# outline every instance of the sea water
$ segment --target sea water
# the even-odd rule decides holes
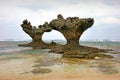
[[[66,58],[62,58],[62,54],[49,53],[50,49],[34,49],[31,47],[19,47],[18,44],[29,43],[25,41],[21,42],[22,41],[0,41],[0,80],[21,80],[28,80],[27,76],[30,77],[32,77],[31,80],[33,79],[33,80],[37,78],[38,77],[37,74],[41,78],[48,80],[52,77],[53,78],[57,78],[64,79],[65,77],[69,77],[73,76],[73,79],[79,79],[83,74],[87,77],[93,76],[94,77],[99,76],[103,79],[102,80],[108,80],[107,79],[103,77],[108,77],[109,80],[112,80],[112,75],[115,80],[119,80],[120,78],[120,42],[103,42],[97,41],[99,42],[88,41],[84,41],[80,42],[81,45],[94,47],[105,48],[111,48],[115,50],[111,53],[105,53],[108,54],[112,55],[115,57],[112,59],[106,59],[108,58],[102,59],[94,59],[90,60],[84,59],[78,59],[74,58],[72,59]],[[67,42],[61,41],[56,42],[60,44],[64,44]],[[47,79],[45,78],[47,77],[41,76],[43,74],[47,76],[50,78]],[[82,77],[86,80],[88,80],[84,77]],[[4,77],[4,76],[8,76],[9,77]],[[56,77],[54,76],[55,74],[56,76]],[[107,76],[110,75],[109,77]],[[76,74],[78,75],[75,75]],[[60,76],[62,77],[59,77]]]

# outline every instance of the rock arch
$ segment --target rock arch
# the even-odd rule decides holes
[[[69,17],[65,19],[63,18],[61,14],[60,13],[57,17],[57,19],[53,19],[50,23],[46,22],[42,25],[39,25],[37,29],[36,27],[31,25],[31,23],[26,20],[23,21],[23,25],[22,23],[21,26],[24,32],[28,34],[32,39],[32,42],[28,44],[24,45],[25,46],[41,46],[45,45],[43,41],[42,40],[42,36],[44,33],[45,32],[49,32],[53,29],[58,31],[63,34],[67,41],[67,45],[77,46],[81,46],[79,44],[79,39],[83,33],[85,31],[93,25],[94,21],[94,19],[90,18],[84,18],[80,19],[79,17]]]
[[[22,28],[24,32],[28,34],[32,39],[32,42],[28,44],[24,44],[21,46],[30,46],[44,48],[48,48],[52,49],[52,52],[63,53],[63,57],[78,58],[95,58],[96,56],[99,57],[110,57],[112,56],[108,56],[104,54],[96,54],[102,52],[106,52],[110,50],[106,49],[108,50],[101,49],[90,47],[83,46],[79,45],[79,40],[81,36],[84,32],[85,31],[93,25],[94,21],[94,19],[92,18],[85,18],[73,17],[69,17],[65,19],[63,18],[61,14],[60,13],[57,17],[57,19],[53,19],[50,23],[46,22],[42,25],[38,26],[38,28],[35,27],[31,25],[31,23],[26,20],[25,19],[21,25]],[[45,32],[49,32],[53,29],[56,30],[62,33],[66,39],[67,40],[67,44],[65,45],[60,45],[53,42],[54,43],[49,44],[45,44],[42,40],[42,36],[44,33]]]

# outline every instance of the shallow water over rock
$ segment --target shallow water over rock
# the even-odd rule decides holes
[[[4,53],[0,52],[1,56],[0,57],[0,79],[3,80],[30,80],[39,79],[48,80],[50,79],[55,80],[59,78],[60,79],[64,80],[69,79],[69,80],[78,79],[82,78],[82,80],[89,80],[89,78],[94,80],[99,78],[103,80],[119,80],[120,72],[120,54],[108,53],[106,53],[114,56],[114,58],[105,58],[87,59],[69,58],[62,58],[62,54],[60,54],[48,53],[49,50],[47,49],[35,49],[37,50],[31,49],[26,49],[19,51],[12,51],[8,53]],[[14,48],[16,47],[15,45]],[[46,77],[47,75],[47,79]],[[20,48],[21,50],[21,47]]]

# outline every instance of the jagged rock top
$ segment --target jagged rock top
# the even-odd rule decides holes
[[[36,26],[32,26],[30,22],[29,23],[27,19],[23,21],[23,25],[22,23],[21,26],[26,33],[30,33],[28,32],[35,33],[39,33],[50,32],[52,30],[51,27],[50,28],[48,22],[46,22],[42,25],[39,25],[38,28]]]
[[[85,18],[73,17],[69,17],[65,19],[63,17],[60,13],[57,17],[57,19],[53,19],[50,23],[50,26],[54,29],[58,30],[63,29],[71,29],[71,28],[75,30],[79,30],[77,29],[82,30],[80,29],[85,30],[93,25],[94,21],[94,19],[92,18]]]

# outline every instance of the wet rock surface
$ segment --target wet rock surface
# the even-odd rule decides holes
[[[46,68],[35,68],[37,69],[33,69],[31,72],[34,74],[43,74],[50,73],[52,71],[50,69]]]

